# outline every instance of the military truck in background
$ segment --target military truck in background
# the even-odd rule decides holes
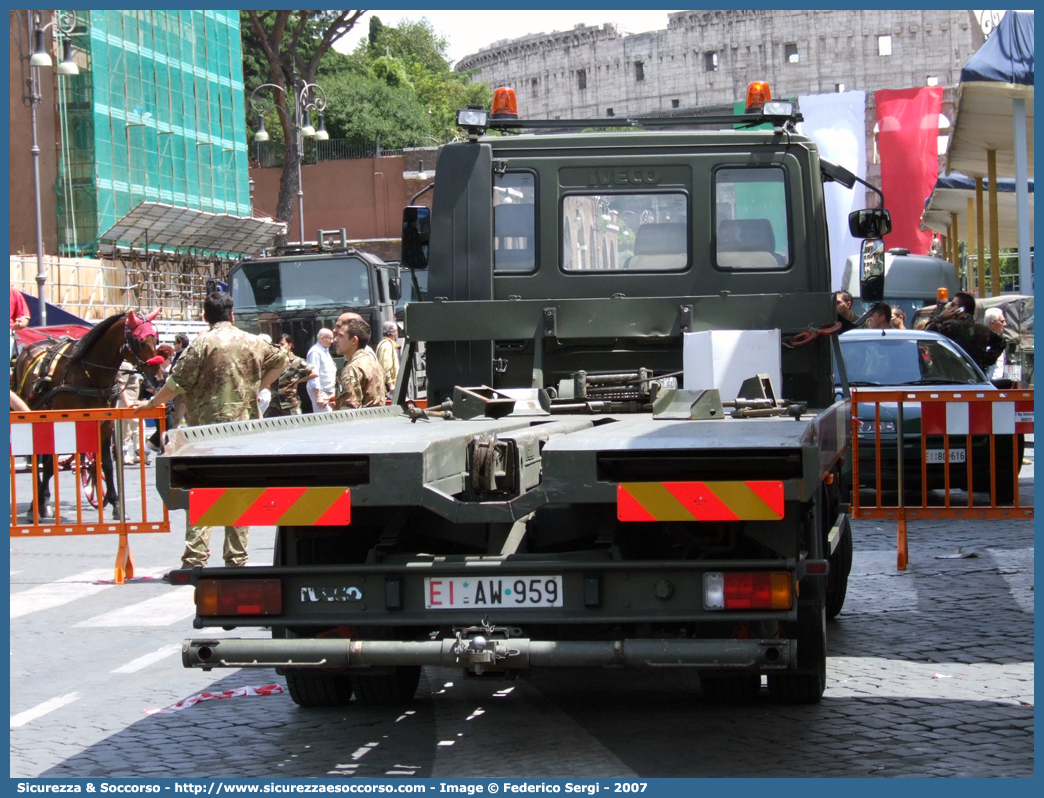
[[[469,107],[457,115],[469,138],[440,148],[431,210],[417,205],[404,212],[403,266],[429,271],[427,298],[405,306],[406,332],[427,346],[428,408],[409,403],[400,382],[394,406],[176,430],[157,466],[157,484],[169,508],[186,508],[191,523],[275,524],[278,529],[272,566],[175,570],[172,582],[195,585],[196,629],[271,628],[271,640],[204,633],[183,644],[183,665],[193,668],[274,667],[285,677],[293,700],[303,706],[392,703],[413,697],[422,665],[458,666],[470,677],[511,679],[540,667],[690,667],[710,700],[750,700],[762,690],[784,703],[819,702],[826,682],[826,620],[841,612],[853,552],[841,465],[850,440],[850,402],[834,400],[830,357],[837,345],[830,269],[823,184],[832,179],[852,188],[861,179],[820,158],[814,141],[797,133],[794,104],[771,101],[766,84],[752,84],[746,114],[712,117],[526,121],[517,117],[512,90],[497,90],[493,111]],[[880,288],[888,213],[881,208],[853,212],[849,229],[863,244],[867,297]],[[241,279],[241,291],[257,291],[259,276]]]
[[[883,300],[893,308],[902,308],[905,314],[906,326],[912,329],[914,314],[927,305],[934,305],[941,295],[951,297],[960,290],[957,269],[952,263],[932,256],[912,254],[906,248],[890,248],[884,254],[884,293]],[[861,317],[871,304],[860,298],[861,259],[858,255],[847,258],[840,288],[851,294],[854,299],[852,309],[856,318]]]
[[[318,230],[316,243],[292,244],[266,252],[265,256],[241,261],[231,268],[228,275],[228,288],[233,298],[237,326],[249,332],[266,333],[276,340],[285,332],[293,337],[295,353],[304,356],[315,341],[317,331],[324,326],[332,329],[339,315],[348,310],[359,312],[379,336],[383,321],[395,320],[395,305],[401,294],[398,270],[370,253],[346,245],[346,230],[334,231]]]

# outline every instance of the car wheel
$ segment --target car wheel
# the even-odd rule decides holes
[[[995,478],[996,487],[992,496],[994,505],[1010,505],[1014,504],[1018,483],[1018,471],[1021,467],[1025,444],[1023,436],[1014,437],[997,437],[995,444],[995,461],[996,465]],[[1013,442],[1017,451],[1018,461],[1018,469],[1013,464],[1013,457],[1017,453],[1013,451]]]
[[[993,504],[998,506],[1013,505],[1015,500],[1015,495],[1017,484],[1017,478],[1014,474],[1011,467],[998,467],[996,473],[996,486],[993,496]]]

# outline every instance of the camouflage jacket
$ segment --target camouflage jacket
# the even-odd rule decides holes
[[[350,359],[338,375],[336,405],[340,409],[380,406],[385,405],[386,393],[384,381],[384,374],[373,352],[367,349],[360,349]]]
[[[925,330],[939,333],[949,338],[961,347],[983,370],[988,372],[990,368],[1004,351],[1005,343],[1003,337],[993,332],[986,327],[978,323],[969,315],[966,314],[952,319],[931,319],[926,325]]]
[[[314,369],[303,359],[295,355],[290,355],[288,364],[278,379],[275,388],[272,392],[271,406],[285,413],[301,405],[297,391],[298,383],[308,379]]]
[[[384,373],[386,386],[389,391],[393,390],[398,378],[399,366],[398,343],[390,338],[383,338],[376,348],[376,357]]]
[[[171,390],[186,395],[186,414],[188,423],[192,426],[260,418],[257,401],[261,376],[268,370],[285,366],[288,357],[284,350],[234,327],[228,322],[219,322],[193,340],[183,352],[166,383]]]

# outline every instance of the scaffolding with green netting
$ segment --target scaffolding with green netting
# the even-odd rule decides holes
[[[78,25],[72,37],[80,74],[58,81],[59,143],[61,148],[56,190],[61,255],[90,257],[98,252],[99,236],[144,200],[221,214],[250,216],[250,206],[239,13],[234,10],[203,11],[95,10],[78,12]]]

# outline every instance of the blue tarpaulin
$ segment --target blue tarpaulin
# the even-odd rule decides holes
[[[1034,14],[1009,12],[1002,18],[995,31],[965,65],[961,71],[960,82],[998,82],[1033,86],[1034,80]]]
[[[936,183],[936,190],[945,189],[966,190],[975,191],[975,180],[962,174],[956,172],[946,176],[940,176]],[[997,192],[1014,193],[1016,188],[1014,179],[997,179]],[[1028,182],[1028,190],[1031,195],[1034,191],[1034,182],[1031,178]],[[984,189],[989,190],[989,180],[984,180]]]
[[[93,326],[95,322],[84,320],[54,305],[47,303],[47,326],[83,325],[89,327]],[[34,327],[41,325],[38,298],[30,294],[22,292],[30,311],[30,321],[29,326]]]

